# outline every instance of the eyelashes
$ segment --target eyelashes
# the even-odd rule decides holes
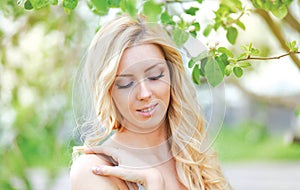
[[[123,89],[130,88],[135,83],[134,81],[130,81],[130,82],[124,85],[122,85],[118,83],[116,83],[117,88],[119,89]],[[147,77],[146,79],[153,81],[157,80],[165,76],[163,72],[163,70],[159,75],[155,76]]]
[[[164,75],[162,71],[159,75],[152,77],[148,77],[149,80],[157,80],[163,77]]]
[[[131,87],[134,83],[132,80],[131,82],[125,85],[116,84],[117,88],[120,89],[125,89]]]

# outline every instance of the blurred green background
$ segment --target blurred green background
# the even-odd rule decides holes
[[[72,94],[72,86],[76,72],[90,40],[105,17],[101,18],[92,14],[84,2],[80,2],[76,11],[66,14],[62,7],[49,7],[34,11],[26,11],[12,0],[5,0],[0,3],[0,165],[0,189],[8,190],[13,189],[36,189],[60,189],[60,185],[68,182],[59,180],[68,180],[67,176],[71,160],[72,147],[81,143],[76,132],[71,100]],[[214,145],[219,155],[220,160],[225,163],[253,161],[294,161],[300,160],[300,144],[296,142],[300,129],[300,120],[297,111],[300,100],[300,78],[299,69],[295,67],[289,58],[284,58],[272,65],[272,63],[254,65],[254,69],[247,71],[243,79],[237,80],[233,78],[226,80],[226,96],[227,108],[223,126]],[[260,34],[267,31],[263,26],[261,31],[250,31],[239,36],[237,43],[243,43],[249,40],[249,35],[253,35],[251,40],[260,44],[266,55],[275,52],[272,40]],[[256,25],[261,18],[255,18],[256,20],[249,21],[249,26]],[[299,39],[299,33],[295,32],[291,37]]]

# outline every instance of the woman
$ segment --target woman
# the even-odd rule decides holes
[[[81,151],[85,153],[75,158],[71,170],[71,181],[73,190],[90,189],[88,190],[98,189],[111,190],[115,189],[178,190],[200,190],[231,189],[230,185],[223,176],[214,151],[209,148],[204,151],[199,150],[205,140],[204,121],[200,107],[195,98],[196,94],[194,87],[185,71],[180,53],[169,38],[159,26],[147,23],[143,17],[133,18],[123,15],[108,23],[99,30],[92,42],[88,52],[86,62],[82,69],[83,81],[92,103],[88,104],[90,111],[85,118],[79,118],[82,123],[80,131],[85,141],[85,147],[74,147],[75,154]]]

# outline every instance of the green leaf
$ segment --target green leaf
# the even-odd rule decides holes
[[[168,25],[175,25],[175,23],[172,19],[172,17],[167,13],[169,12],[163,12],[161,15],[160,19],[163,24]]]
[[[226,54],[227,56],[232,58],[233,57],[234,57],[233,53],[231,51],[224,47],[219,47],[218,49],[218,53],[219,52]]]
[[[227,27],[227,32],[226,37],[228,41],[232,44],[235,44],[238,34],[238,30],[234,27],[229,27],[228,29]]]
[[[241,54],[236,58],[239,60],[243,59],[248,57],[250,55],[246,52],[245,52]]]
[[[132,15],[130,16],[135,17],[137,12],[136,5],[136,0],[122,0],[120,4],[120,6],[122,10],[123,11],[129,13],[129,15]]]
[[[192,37],[196,38],[197,36],[197,32],[195,31],[191,31],[193,32],[188,32],[190,33]]]
[[[202,3],[204,1],[202,0],[197,0],[197,2]]]
[[[246,28],[246,27],[243,22],[242,22],[239,20],[237,20],[236,25],[240,27],[241,29],[245,30]]]
[[[174,32],[173,37],[173,39],[175,43],[178,47],[180,47],[187,41],[189,37],[189,33],[186,32],[180,29],[176,29]]]
[[[271,9],[272,14],[277,17],[277,18],[282,19],[287,15],[288,11],[286,6],[284,5],[283,5],[278,8]]]
[[[199,31],[200,29],[200,23],[196,22],[195,22],[191,25],[195,26],[195,31]]]
[[[253,65],[249,62],[242,62],[238,64],[239,67],[244,68],[248,68],[252,66]]]
[[[212,85],[214,87],[221,83],[224,77],[220,67],[218,63],[214,59],[210,58],[207,63],[205,67],[205,73],[208,81],[210,85]]]
[[[105,15],[107,14],[109,10],[107,0],[91,0],[92,5],[94,6],[96,10],[95,11],[96,14],[101,15]]]
[[[242,4],[240,0],[222,0],[220,1],[221,5],[224,5],[228,7],[229,9],[230,7],[230,11],[236,13],[234,12],[238,12],[237,11],[242,9]]]
[[[200,70],[198,66],[199,65],[195,65],[192,72],[192,79],[195,84],[200,85]]]
[[[209,25],[208,24],[203,32],[203,35],[206,37],[209,35],[214,26],[210,24]]]
[[[185,10],[185,13],[192,15],[196,15],[196,12],[200,9],[196,7],[190,7],[189,9]]]
[[[58,4],[58,0],[50,0],[51,5],[57,5]]]
[[[78,3],[78,0],[63,0],[63,4],[62,4],[64,8],[71,10],[74,10],[76,7]]]
[[[286,44],[288,47],[290,52],[298,52],[297,42],[294,40],[291,42],[286,42]]]
[[[243,70],[239,67],[235,67],[234,66],[233,71],[236,77],[240,78],[243,74]]]
[[[188,68],[192,68],[195,64],[197,61],[197,57],[193,57],[189,60],[188,64]]]
[[[201,59],[201,68],[200,66],[201,70],[201,75],[204,76],[205,76],[205,67],[208,62],[209,57],[208,59],[208,57],[203,57],[205,58]]]
[[[116,8],[120,7],[120,4],[121,0],[107,0],[107,3],[109,7]]]
[[[157,4],[152,1],[146,1],[148,2],[144,3],[143,10],[143,12],[147,17],[150,22],[155,22],[157,21],[159,17],[158,17],[162,10],[162,6],[161,4]]]
[[[300,107],[299,105],[296,109],[295,113],[297,117],[300,117]]]
[[[230,63],[227,55],[223,53],[223,55],[222,53],[220,57],[219,55],[219,57],[222,61],[225,66],[229,64]]]
[[[31,0],[27,0],[24,5],[24,7],[26,10],[30,10],[34,8],[33,7],[30,1]]]
[[[47,6],[50,5],[50,1],[48,0],[30,0],[30,2],[33,8],[35,9],[39,9]]]
[[[250,48],[252,49],[250,50],[252,55],[259,55],[260,52],[259,49],[254,48]]]
[[[232,73],[233,69],[234,66],[230,64],[226,66],[224,72],[225,75],[228,76]]]
[[[223,76],[224,76],[225,64],[224,59],[223,61],[224,57],[223,59],[220,55],[219,57],[215,57],[215,59],[219,66]],[[227,56],[224,54],[223,54],[223,55]]]

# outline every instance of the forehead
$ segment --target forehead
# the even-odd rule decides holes
[[[155,64],[164,61],[165,59],[164,55],[160,47],[156,45],[152,44],[141,44],[143,45],[139,45],[128,48],[125,50],[121,58],[118,70],[118,74],[129,71],[137,70],[141,70],[145,69],[153,64]]]

